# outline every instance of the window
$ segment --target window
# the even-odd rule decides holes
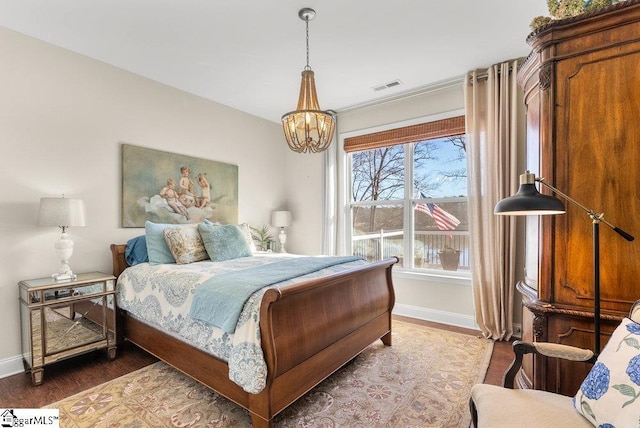
[[[375,260],[397,255],[405,269],[415,269],[423,272],[448,271],[469,272],[470,259],[467,205],[466,140],[464,132],[464,115],[452,118],[429,122],[345,139],[350,176],[349,222],[351,226],[350,244],[352,254]]]

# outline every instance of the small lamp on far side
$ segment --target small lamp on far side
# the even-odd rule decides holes
[[[280,247],[279,252],[286,253],[285,245],[286,241],[286,236],[284,228],[291,225],[292,219],[291,212],[287,211],[274,211],[272,214],[272,218],[271,225],[275,227],[280,227],[280,230],[278,238],[279,239]]]
[[[38,226],[49,227],[55,226],[61,228],[62,232],[55,244],[56,253],[61,261],[61,266],[59,272],[53,274],[52,278],[57,281],[67,281],[74,280],[78,277],[71,270],[69,266],[68,261],[73,253],[74,244],[72,240],[66,232],[67,227],[81,227],[85,226],[85,209],[84,200],[63,198],[41,198],[38,219]]]

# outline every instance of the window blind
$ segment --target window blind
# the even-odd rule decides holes
[[[416,142],[432,139],[463,134],[465,133],[465,116],[458,116],[450,118],[399,128],[368,134],[347,138],[344,141],[344,151],[349,152],[367,150],[407,143]]]

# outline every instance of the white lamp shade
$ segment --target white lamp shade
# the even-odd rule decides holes
[[[41,198],[38,219],[38,226],[75,227],[80,227],[85,226],[85,206],[84,201],[79,199],[57,198]]]
[[[291,213],[288,211],[274,211],[272,214],[272,218],[271,225],[275,227],[287,227],[291,225],[292,219]]]

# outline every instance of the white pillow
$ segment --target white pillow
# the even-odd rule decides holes
[[[238,225],[242,234],[250,249],[252,254],[256,253],[257,249],[254,241],[252,237],[250,228],[249,224],[245,223],[243,223]]]
[[[616,329],[602,351],[590,372],[583,382],[573,401],[576,410],[597,427],[639,427],[640,415],[640,325],[626,317]]]

